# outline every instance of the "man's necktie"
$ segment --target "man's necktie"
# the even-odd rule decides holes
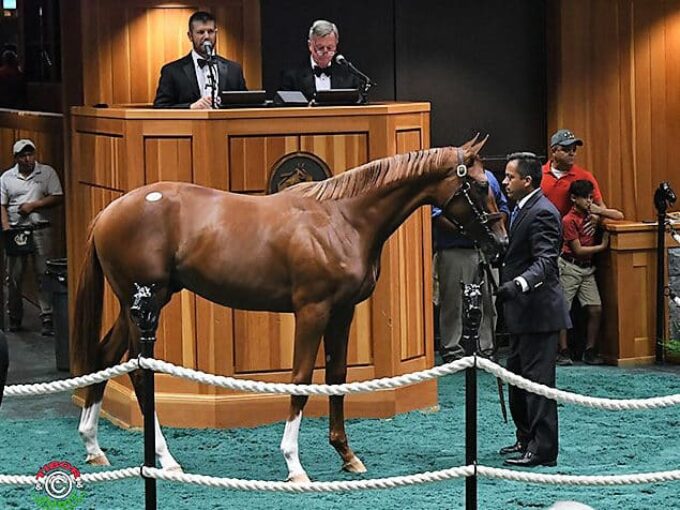
[[[514,222],[520,210],[518,206],[515,206],[512,211],[511,213],[510,220],[510,228],[512,228]]]
[[[313,66],[313,71],[316,77],[320,77],[321,75],[325,75],[330,78],[332,73],[332,69],[331,66],[325,68],[321,68],[317,66]]]
[[[203,68],[210,63],[208,60],[200,58],[198,58],[197,61],[198,64],[201,69]]]

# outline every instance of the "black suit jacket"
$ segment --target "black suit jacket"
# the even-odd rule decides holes
[[[292,91],[301,91],[306,97],[309,100],[313,99],[316,93],[315,77],[311,65],[287,70],[285,70],[282,74],[279,90]],[[336,64],[332,64],[331,89],[356,89],[361,88],[362,83],[356,76],[352,74],[343,66]]]
[[[190,52],[187,56],[167,64],[162,68],[154,104],[155,108],[187,108],[201,97],[193,60]],[[247,90],[241,66],[237,63],[217,56],[219,91],[234,91]]]
[[[510,334],[551,332],[571,328],[569,313],[560,283],[557,261],[560,253],[562,241],[562,224],[560,214],[551,202],[538,190],[519,211],[510,229],[508,248],[501,271],[501,284],[520,276],[525,279],[529,287],[529,292],[520,294],[516,299],[504,301],[504,314],[507,328]]]

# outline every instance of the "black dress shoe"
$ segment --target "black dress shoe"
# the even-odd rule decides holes
[[[515,454],[515,453],[524,454],[526,451],[526,446],[521,443],[518,440],[515,444],[501,448],[498,452],[502,455]]]
[[[504,464],[506,465],[520,467],[524,467],[547,466],[552,467],[557,465],[556,459],[549,459],[541,458],[532,452],[528,451],[521,456],[516,458],[505,459]]]

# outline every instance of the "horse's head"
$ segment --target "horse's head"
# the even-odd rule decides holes
[[[446,175],[436,190],[435,205],[441,208],[443,213],[459,230],[478,244],[488,261],[497,261],[503,254],[507,245],[507,233],[503,224],[502,215],[498,210],[493,193],[489,185],[482,162],[478,154],[488,137],[477,143],[477,136],[459,148],[452,149],[455,155]]]

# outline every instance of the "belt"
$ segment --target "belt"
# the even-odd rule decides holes
[[[589,268],[593,266],[592,261],[588,261],[580,260],[569,254],[563,253],[559,256],[566,261],[579,267],[584,268]]]

